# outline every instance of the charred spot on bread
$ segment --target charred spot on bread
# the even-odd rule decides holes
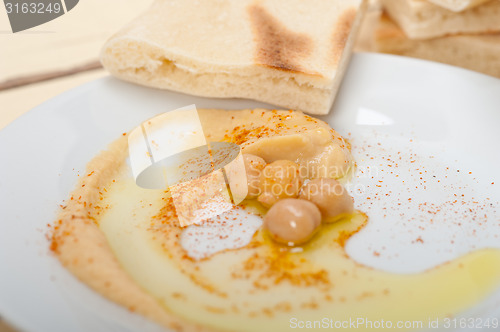
[[[341,15],[336,23],[336,25],[332,37],[333,54],[332,58],[333,64],[337,65],[341,59],[342,53],[344,50],[351,31],[351,29],[357,14],[357,11],[355,7],[352,7],[345,10]]]
[[[311,54],[313,47],[313,42],[311,38],[305,34],[292,31],[288,28],[261,6],[257,5],[250,5],[248,9],[256,43],[255,59],[257,63],[284,71],[301,72],[305,72],[300,64],[300,60],[306,58]]]

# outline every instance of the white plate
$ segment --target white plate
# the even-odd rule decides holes
[[[355,54],[333,110],[325,120],[351,140],[360,170],[375,172],[368,175],[359,172],[351,187],[357,206],[370,214],[370,224],[348,243],[347,250],[351,257],[365,264],[389,271],[408,273],[421,271],[479,247],[500,245],[500,213],[498,203],[500,199],[499,155],[500,129],[500,80],[453,67],[399,57],[367,54]],[[194,103],[201,108],[253,108],[267,105],[251,101],[206,99],[136,86],[106,77],[67,92],[41,105],[20,118],[0,132],[0,313],[13,324],[26,331],[148,331],[160,330],[157,326],[107,301],[71,276],[49,252],[46,238],[47,224],[53,221],[62,200],[66,198],[89,160],[115,138],[156,114]],[[500,317],[500,293],[496,293],[466,314],[487,317]],[[450,214],[458,208],[446,203],[457,192],[467,201],[488,202],[488,206],[472,207],[474,215],[460,209],[462,225]],[[429,222],[429,214],[442,221],[441,226],[430,225],[420,234],[416,226]],[[486,211],[487,217],[478,228],[466,220],[480,219],[479,210]],[[434,203],[434,214],[421,210],[422,202]],[[440,204],[450,211],[449,215],[435,212]],[[374,257],[373,251],[380,251],[380,256]],[[379,193],[375,203],[372,196]]]

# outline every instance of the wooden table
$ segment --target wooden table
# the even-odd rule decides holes
[[[103,69],[88,71],[78,74],[8,90],[1,90],[5,82],[20,78],[31,78],[40,74],[69,71],[78,67],[98,64],[98,56],[101,46],[113,33],[148,7],[152,0],[87,0],[79,2],[75,8],[66,14],[54,20],[40,26],[21,32],[12,34],[6,11],[0,5],[0,106],[0,129],[25,112],[37,105],[67,90],[84,83],[106,75]]]

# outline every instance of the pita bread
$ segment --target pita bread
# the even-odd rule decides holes
[[[414,57],[453,65],[473,70],[500,78],[500,33],[493,34],[473,35],[462,35],[443,37],[426,40],[412,40],[406,37],[403,31],[392,21],[384,14],[379,21],[375,33],[374,43],[377,51],[382,52]]]
[[[422,39],[433,38],[452,34],[473,33],[483,33],[500,31],[500,0],[494,0],[459,13],[448,10],[424,0],[381,0],[384,9],[389,15],[403,30],[407,36],[412,39]]]
[[[310,1],[288,0],[285,7],[280,0],[201,1],[191,0],[156,0],[149,9],[107,41],[102,50],[101,60],[105,68],[117,77],[134,83],[209,97],[240,97],[254,99],[313,114],[328,114],[349,59],[355,34],[361,21],[365,6],[365,0],[314,0]]]

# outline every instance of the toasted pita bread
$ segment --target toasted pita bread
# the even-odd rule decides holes
[[[447,35],[467,33],[488,33],[500,31],[500,0],[493,0],[476,7],[457,13],[423,0],[381,0],[383,6],[385,10],[389,15],[403,30],[407,36],[412,39],[424,39],[444,36]]]
[[[101,60],[105,68],[118,78],[144,85],[210,97],[243,97],[271,103],[288,108],[300,110],[313,114],[325,114],[329,112],[349,58],[355,34],[361,21],[365,6],[365,0],[288,0],[285,5],[279,0],[202,1],[186,0],[156,0],[148,11],[144,13],[107,41],[102,50]]]

